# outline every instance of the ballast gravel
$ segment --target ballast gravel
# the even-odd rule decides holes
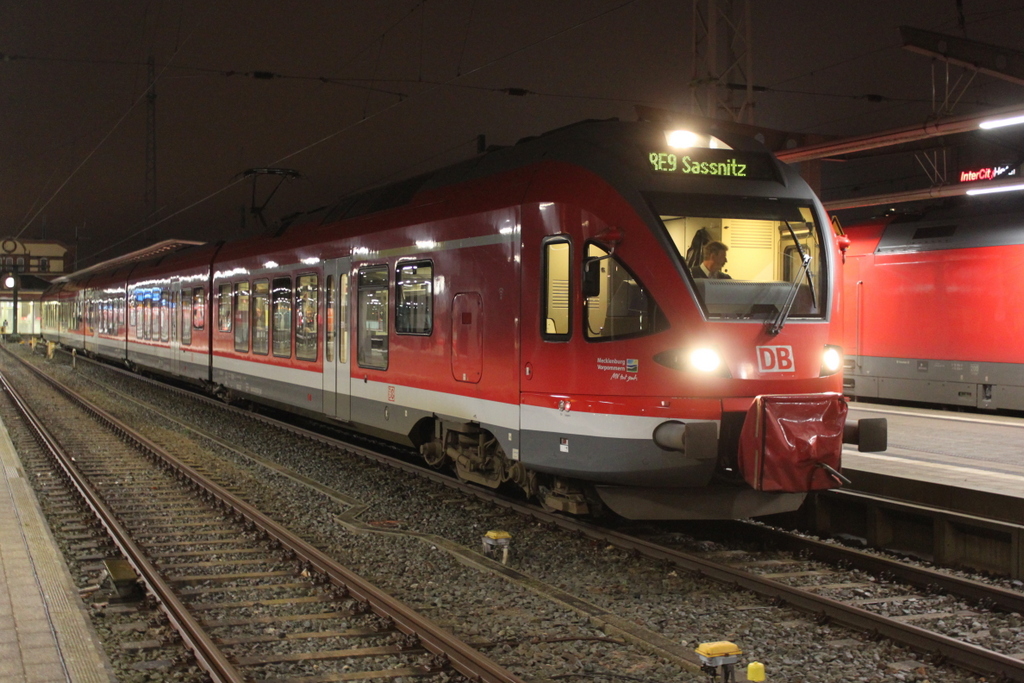
[[[754,661],[764,664],[768,680],[797,683],[907,681],[946,683],[985,680],[961,670],[935,664],[927,657],[847,629],[816,623],[812,616],[771,604],[759,597],[533,521],[430,482],[314,442],[305,440],[83,363],[74,371],[57,360],[44,363],[49,371],[124,420],[187,448],[185,441],[201,443],[211,459],[225,459],[236,472],[234,484],[249,501],[367,579],[472,644],[527,681],[647,682],[706,681],[708,677],[663,652],[633,642],[600,615],[607,613],[690,651],[705,642],[729,640],[743,649],[735,679],[747,680],[742,667]],[[230,443],[338,491],[343,498],[332,498],[192,434],[145,407],[131,404],[83,379],[91,376]],[[507,568],[526,581],[508,577],[501,571],[466,563],[452,546],[479,553],[484,533],[499,528],[512,536]],[[1020,615],[1006,615],[997,629],[1001,636],[1024,646]],[[974,624],[955,624],[968,640],[975,634]],[[571,603],[558,598],[559,593],[574,597]]]

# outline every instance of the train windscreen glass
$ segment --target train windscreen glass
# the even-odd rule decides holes
[[[693,288],[708,317],[722,319],[771,319],[781,315],[781,319],[820,318],[824,316],[827,283],[825,254],[820,229],[810,204],[758,199],[673,195],[650,195],[648,199],[668,234],[675,249],[675,255],[693,284]],[[720,271],[701,268],[709,244],[720,249],[724,244],[726,261]]]

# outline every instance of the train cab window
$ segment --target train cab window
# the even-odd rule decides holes
[[[192,326],[191,322],[193,314],[193,302],[191,288],[187,288],[181,291],[181,317],[180,321],[181,341],[181,345],[190,345],[192,340]]]
[[[192,292],[193,303],[192,310],[192,325],[194,329],[201,330],[205,328],[206,308],[206,303],[205,288],[201,287],[195,287]]]
[[[236,352],[245,353],[249,351],[250,324],[249,315],[250,293],[248,281],[242,281],[234,284],[233,318],[234,330],[234,348]]]
[[[360,268],[358,284],[358,325],[357,356],[358,366],[383,370],[388,368],[388,296],[388,266]]]
[[[221,284],[219,287],[218,299],[217,304],[218,308],[217,312],[218,318],[218,330],[221,332],[231,332],[232,315],[231,308],[232,288],[232,284]]]
[[[708,319],[773,320],[824,318],[828,309],[828,241],[814,209],[807,201],[740,197],[711,197],[696,195],[649,193],[647,198],[673,244],[678,265],[685,274]],[[705,246],[722,248],[713,241],[727,247],[725,266],[710,278],[702,267]]]
[[[302,275],[297,278],[296,296],[295,347],[296,359],[316,362],[318,355],[318,326],[317,322],[319,295],[319,275]]]
[[[292,340],[292,285],[290,277],[276,278],[272,281],[272,340],[273,356],[291,358]]]
[[[397,334],[423,335],[428,336],[432,333],[433,271],[432,261],[422,261],[413,263],[403,263],[396,268],[396,289],[395,328]]]
[[[270,283],[266,278],[253,282],[252,303],[252,352],[256,354],[265,355],[269,353],[270,327]]]
[[[629,272],[618,258],[596,244],[588,244],[583,266],[584,278],[585,335],[588,340],[608,340],[639,336],[653,333],[667,328],[667,323],[656,303],[639,281]]]
[[[571,296],[570,281],[571,259],[571,246],[567,237],[555,236],[544,240],[542,263],[543,293],[541,323],[541,333],[543,338],[550,341],[567,341],[571,335],[571,313],[570,306]]]

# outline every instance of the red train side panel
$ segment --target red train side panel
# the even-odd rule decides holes
[[[998,203],[995,207],[975,206],[911,217],[891,217],[846,228],[852,243],[844,270],[846,371],[845,392],[853,396],[933,403],[989,409],[1024,409],[1024,347],[1012,341],[1024,336],[1024,316],[1020,316],[1020,301],[1024,291],[1024,225],[1019,213],[1004,213]]]

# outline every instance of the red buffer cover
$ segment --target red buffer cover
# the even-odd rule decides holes
[[[820,463],[839,471],[847,406],[843,397],[836,393],[804,395],[767,395],[757,397],[749,409],[741,433],[738,457],[738,466],[743,477],[755,490],[781,492],[801,492],[832,488],[840,485]]]

